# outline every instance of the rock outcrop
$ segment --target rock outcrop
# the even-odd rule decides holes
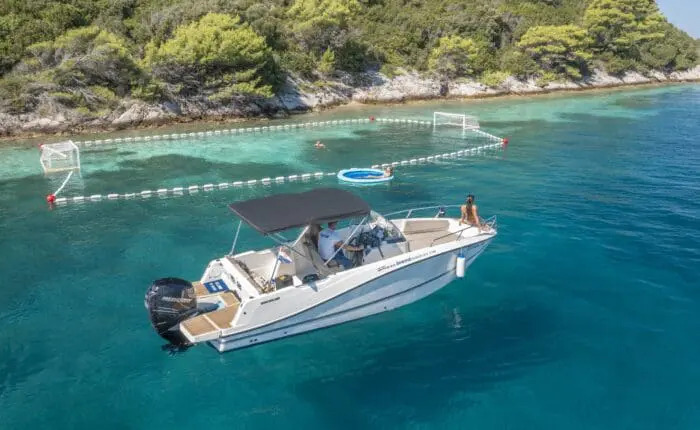
[[[446,82],[414,72],[405,72],[391,78],[376,72],[370,72],[358,75],[340,74],[333,80],[321,84],[309,82],[297,77],[289,77],[278,95],[271,98],[238,98],[225,102],[213,101],[203,96],[186,99],[176,99],[160,103],[149,103],[133,99],[122,99],[118,107],[98,117],[85,115],[65,107],[49,99],[45,100],[33,113],[17,115],[0,113],[0,136],[15,136],[19,135],[118,129],[182,121],[205,119],[221,119],[282,116],[294,113],[326,108],[351,102],[366,103],[391,103],[447,97],[458,98],[483,97],[512,94],[532,94],[549,92],[669,82],[700,81],[700,65],[693,69],[667,74],[655,72],[644,75],[633,71],[618,77],[598,70],[580,81],[550,82],[543,86],[533,79],[523,81],[510,77],[496,87],[489,87],[477,81],[468,79],[451,82]]]

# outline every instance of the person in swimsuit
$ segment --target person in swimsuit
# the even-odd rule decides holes
[[[394,170],[392,166],[390,166],[385,169],[383,177],[389,177],[393,176],[393,174]]]
[[[466,204],[461,206],[461,214],[462,216],[459,223],[460,225],[465,224],[470,224],[476,226],[481,232],[482,226],[478,213],[477,206],[474,202],[475,198],[473,194],[469,194],[466,200]]]

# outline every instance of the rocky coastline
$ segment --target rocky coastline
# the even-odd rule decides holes
[[[576,91],[627,86],[700,81],[700,65],[692,69],[668,74],[657,72],[645,74],[630,72],[619,78],[598,70],[580,81],[551,82],[543,86],[534,79],[524,81],[509,77],[496,87],[489,87],[477,81],[468,79],[444,83],[438,79],[413,72],[404,72],[391,78],[375,72],[357,75],[341,74],[331,80],[313,83],[293,76],[288,77],[283,89],[275,97],[264,99],[241,98],[228,103],[215,103],[205,97],[173,100],[159,103],[149,103],[134,99],[122,99],[116,108],[99,117],[88,117],[48,99],[36,112],[18,115],[0,114],[0,138],[9,139],[47,135],[63,135],[79,133],[112,131],[130,128],[138,128],[193,121],[224,121],[247,120],[257,118],[278,118],[352,103],[365,104],[378,104],[401,103],[418,100],[483,98],[487,97],[542,94],[560,91]]]

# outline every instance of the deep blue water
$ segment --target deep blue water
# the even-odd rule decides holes
[[[0,429],[191,429],[195,428],[284,429],[699,429],[700,420],[700,87],[693,85],[602,94],[460,104],[455,102],[339,111],[318,115],[314,119],[377,115],[431,119],[433,110],[476,112],[487,130],[512,138],[507,150],[466,159],[397,169],[397,179],[389,185],[352,189],[384,213],[425,204],[460,203],[468,191],[475,194],[483,216],[498,215],[500,235],[461,279],[422,301],[398,310],[326,330],[223,355],[205,346],[174,356],[163,353],[143,307],[143,292],[153,279],[169,275],[196,279],[209,260],[229,251],[235,223],[225,204],[236,199],[337,184],[335,180],[227,190],[175,198],[92,203],[47,209],[43,199],[57,184],[39,173],[36,148],[9,147],[0,152]],[[323,130],[327,154],[309,149],[321,132],[312,131],[262,142],[190,142],[186,148],[145,151],[149,144],[86,156],[83,178],[67,188],[66,195],[116,192],[295,173],[431,154],[461,144],[447,134],[388,127],[377,130]],[[265,246],[267,242],[245,232],[244,246]]]

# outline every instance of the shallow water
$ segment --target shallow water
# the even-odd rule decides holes
[[[235,223],[225,204],[236,199],[337,184],[336,179],[223,190],[176,198],[93,202],[47,210],[43,198],[61,182],[41,176],[36,147],[0,147],[0,272],[4,274],[0,304],[0,428],[190,429],[221,425],[230,428],[356,429],[360,428],[599,429],[697,429],[700,425],[700,365],[698,360],[700,236],[700,124],[700,87],[693,85],[571,97],[460,103],[454,102],[342,110],[309,116],[315,120],[373,116],[431,119],[433,110],[476,113],[486,131],[510,137],[508,149],[457,160],[397,169],[394,183],[351,189],[383,212],[430,204],[458,204],[467,192],[476,194],[482,216],[498,215],[500,234],[463,279],[408,307],[334,328],[223,355],[203,346],[174,357],[163,353],[142,305],[144,290],[153,279],[168,275],[197,279],[209,260],[228,251]],[[162,143],[129,144],[99,152],[84,152],[83,175],[70,183],[64,195],[123,192],[337,169],[448,151],[465,145],[453,131],[377,124]],[[268,243],[245,230],[244,246],[264,246]],[[311,148],[318,138],[327,143],[327,152]]]

